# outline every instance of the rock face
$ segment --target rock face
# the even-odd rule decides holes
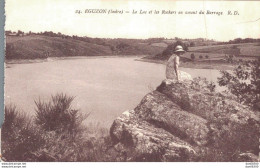
[[[224,159],[225,155],[230,155],[234,152],[245,152],[249,151],[255,153],[254,149],[259,145],[253,139],[257,137],[252,137],[259,129],[259,117],[252,111],[248,108],[238,103],[231,97],[218,93],[213,92],[206,86],[200,83],[189,80],[179,83],[170,83],[164,80],[161,85],[154,91],[146,95],[134,110],[124,112],[122,115],[115,120],[110,129],[110,134],[116,150],[122,152],[125,158],[120,161],[231,161],[237,158],[232,158]],[[253,135],[241,132],[237,135],[246,139],[242,140],[236,137],[236,129],[247,128],[247,126],[253,126],[244,131],[251,130]],[[237,146],[242,148],[238,151],[232,150]],[[248,138],[253,141],[247,142]]]

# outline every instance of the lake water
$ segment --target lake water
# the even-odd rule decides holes
[[[134,108],[141,100],[144,96],[159,85],[165,77],[165,65],[159,64],[136,61],[137,57],[127,57],[99,58],[95,57],[93,58],[84,58],[57,60],[47,62],[22,64],[9,64],[10,68],[6,68],[5,73],[5,103],[8,104],[12,103],[17,105],[18,109],[22,110],[30,115],[33,115],[35,106],[34,101],[40,97],[42,100],[49,100],[50,96],[59,93],[65,93],[68,95],[75,96],[73,107],[80,108],[83,113],[92,112],[87,120],[94,123],[98,122],[103,126],[108,127],[112,124],[113,120],[123,112]],[[220,73],[217,70],[180,68],[184,71],[190,73],[194,77],[200,76],[209,78],[207,79],[215,82]]]

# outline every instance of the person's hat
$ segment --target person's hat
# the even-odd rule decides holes
[[[182,49],[184,48],[180,45],[176,46],[174,53],[175,52],[186,52]]]

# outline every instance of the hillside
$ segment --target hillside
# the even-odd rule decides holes
[[[170,83],[163,81],[161,85],[155,90],[145,96],[137,107],[133,110],[127,111],[115,120],[110,130],[110,134],[114,144],[114,151],[120,151],[121,161],[257,161],[258,147],[259,117],[247,107],[235,101],[232,96],[214,92],[200,82],[199,84],[194,81],[187,81],[180,83]]]
[[[258,43],[244,43],[242,44],[230,44],[222,45],[206,46],[190,47],[189,50],[191,52],[211,53],[224,54],[231,54],[239,56],[252,56],[250,57],[256,56],[260,56],[260,44]]]
[[[122,40],[118,39],[114,40],[102,40],[101,42],[96,40],[82,40],[83,38],[78,39],[70,37],[65,38],[61,37],[54,37],[43,35],[29,35],[27,36],[6,36],[6,59],[30,59],[52,57],[80,56],[97,56],[122,55],[152,55],[160,53],[164,48],[158,46],[154,46],[147,43],[141,44],[137,43],[138,40]]]
[[[181,62],[180,66],[187,68],[211,69],[226,70],[233,69],[233,66],[240,62],[257,60],[260,56],[260,42],[249,43],[229,44],[223,44],[207,45],[201,46],[187,47],[186,44],[181,41],[177,41],[177,42],[169,45],[160,53],[156,55],[150,56],[145,57],[141,59],[143,61],[159,63],[165,64],[170,56],[171,56],[174,50],[174,46],[177,44],[186,47],[186,52],[180,58]],[[152,45],[163,46],[163,43],[155,43]]]

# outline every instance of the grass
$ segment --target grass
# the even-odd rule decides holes
[[[238,54],[242,56],[260,56],[260,48],[258,44],[259,43],[244,43],[242,44],[231,44],[221,45],[205,46],[191,47],[190,46],[189,51],[192,52],[198,53],[196,52],[203,53],[210,53],[227,54],[232,54],[236,55]]]
[[[165,48],[160,46],[152,46],[147,43],[139,44],[138,40],[124,39],[107,39],[100,43],[95,43],[95,41],[85,41],[77,39],[69,38],[53,37],[42,35],[31,35],[27,36],[6,36],[6,59],[27,59],[46,58],[46,52],[50,53],[48,57],[55,57],[78,56],[98,56],[121,55],[154,55],[159,53]]]
[[[260,48],[258,43],[244,43],[242,44],[233,44],[219,45],[203,46],[189,47],[189,50],[181,56],[181,66],[187,68],[213,69],[224,70],[228,70],[233,69],[236,64],[242,61],[252,61],[256,60],[259,55],[260,57]],[[145,57],[141,60],[159,63],[165,63],[167,59],[160,54],[157,55],[152,57]],[[194,54],[195,58],[191,59],[191,54]],[[229,58],[232,57],[232,59]]]
[[[40,126],[46,131],[54,131],[65,132],[70,134],[79,132],[82,128],[81,127],[83,121],[88,117],[89,113],[85,115],[81,114],[78,109],[72,109],[71,105],[74,98],[75,97],[70,97],[64,94],[58,94],[50,98],[52,99],[48,102],[44,102],[39,99],[38,101],[35,101],[36,107],[36,114],[35,123]]]
[[[2,127],[2,140],[1,138],[2,146],[2,151],[3,157],[9,161],[20,161],[27,160],[27,154],[28,154],[37,150],[44,142],[44,141],[41,137],[41,133],[39,127],[34,126],[33,124],[33,120],[26,115],[25,114],[25,113],[19,111],[15,106],[16,105],[10,105],[5,107],[5,119],[4,123]]]
[[[124,157],[120,157],[121,152],[111,148],[113,144],[107,129],[101,128],[98,124],[94,123],[84,126],[83,122],[89,115],[84,116],[79,109],[74,109],[72,105],[74,98],[63,93],[54,95],[49,101],[41,101],[40,99],[35,101],[36,106],[35,110],[36,114],[35,118],[31,118],[23,112],[18,110],[14,105],[9,105],[5,107],[5,121],[2,127],[2,137],[1,141],[3,160],[8,161],[28,162],[33,161],[79,161],[124,161]],[[184,97],[180,103],[186,102],[191,105],[189,111],[208,120],[208,127],[210,131],[210,140],[208,146],[201,147],[199,150],[201,157],[200,161],[241,161],[236,159],[238,154],[249,152],[257,155],[259,151],[258,147],[259,123],[253,119],[249,119],[244,123],[237,123],[229,119],[237,112],[235,108],[242,110],[244,107],[236,102],[234,96],[214,92],[215,87],[214,83],[209,82],[204,79],[198,78],[193,81],[190,88],[188,88],[196,91],[192,97]],[[160,157],[154,152],[150,157],[153,159]],[[136,158],[136,161],[141,161],[141,158]]]
[[[17,37],[13,37],[7,36],[6,41],[6,59],[27,59],[42,58],[46,58],[45,53],[49,51],[50,57],[70,56],[74,56],[105,55],[111,55],[112,53],[109,47],[101,45],[94,44],[73,39],[64,39],[57,37],[52,37],[36,35],[30,35],[32,36]]]
[[[106,153],[108,146],[111,146],[111,142],[108,130],[104,128],[102,128],[95,124],[89,125],[84,125],[83,122],[87,117],[82,114],[79,109],[73,109],[71,105],[73,100],[73,97],[63,94],[55,94],[48,103],[40,100],[35,101],[36,107],[36,118],[31,118],[20,111],[13,105],[9,105],[5,107],[5,121],[2,127],[2,140],[1,140],[3,160],[8,161],[112,161],[116,159]]]
[[[210,140],[208,146],[204,148],[201,148],[202,156],[201,161],[241,161],[237,158],[239,154],[249,152],[258,155],[259,151],[258,146],[259,122],[253,118],[247,119],[244,113],[251,113],[245,111],[245,106],[241,105],[234,95],[227,92],[225,93],[214,93],[215,83],[209,82],[203,78],[195,78],[190,86],[194,89],[197,90],[199,94],[197,94],[189,99],[193,106],[190,112],[202,117],[208,120],[208,126],[211,132]],[[231,119],[235,113],[239,113],[240,110],[243,115],[239,114],[238,115],[240,118],[236,122]],[[246,119],[245,123],[240,122],[244,119]],[[207,95],[206,97],[203,95]]]

